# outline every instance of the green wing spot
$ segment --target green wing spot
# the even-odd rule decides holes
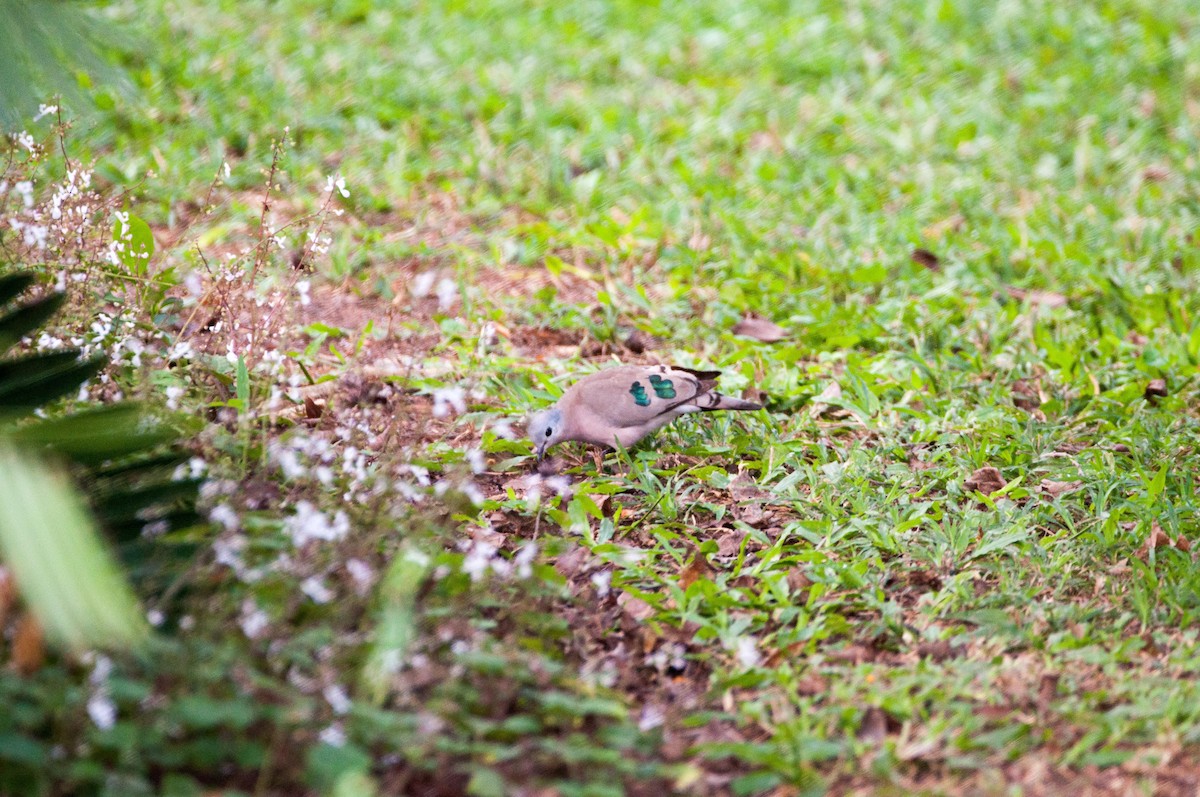
[[[632,385],[629,391],[633,396],[636,404],[640,406],[649,406],[650,400],[645,389],[639,382],[635,381]]]
[[[655,394],[660,398],[668,399],[676,397],[676,392],[671,381],[663,378],[657,375],[652,375],[648,377]]]

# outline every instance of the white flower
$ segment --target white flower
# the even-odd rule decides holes
[[[334,747],[341,747],[345,745],[346,741],[346,735],[341,723],[334,723],[321,731],[318,736],[320,741]]]
[[[103,687],[112,673],[113,667],[112,661],[109,657],[102,655],[97,655],[95,661],[92,671],[89,676],[90,683],[94,686]]]
[[[101,730],[109,730],[115,725],[116,717],[116,708],[110,697],[104,692],[98,691],[90,696],[87,703],[87,712],[94,724]]]
[[[339,510],[331,521],[328,516],[313,506],[310,502],[301,500],[295,505],[296,513],[285,521],[284,528],[291,538],[295,547],[301,547],[312,540],[336,541],[345,537],[349,531],[349,519],[344,511]]]
[[[459,290],[457,284],[448,278],[444,278],[438,282],[436,290],[439,310],[445,311],[454,306],[459,301]]]
[[[320,578],[314,576],[304,580],[301,584],[301,591],[314,602],[318,604],[326,604],[334,598],[334,593],[323,582]]]
[[[518,436],[508,421],[499,421],[491,427],[492,431],[496,436],[506,440],[518,440]]]
[[[226,531],[236,531],[240,526],[240,520],[236,512],[232,509],[228,503],[223,503],[214,507],[209,513],[209,519],[222,525]]]
[[[344,198],[349,198],[350,194],[347,188],[345,179],[339,175],[337,176],[328,176],[325,189],[326,193],[330,193],[336,188],[337,192]]]
[[[333,710],[335,714],[342,715],[348,713],[352,706],[352,702],[343,686],[336,684],[331,684],[323,689],[323,695]]]
[[[436,276],[436,272],[428,271],[417,275],[413,280],[410,287],[410,293],[415,298],[422,298],[430,293],[433,287]]]
[[[48,115],[53,115],[58,113],[58,106],[55,105],[39,104],[39,111],[34,120],[36,121]]]
[[[638,721],[638,727],[640,731],[646,732],[662,726],[665,720],[665,713],[661,707],[648,704],[644,705]]]
[[[609,594],[612,575],[611,571],[601,571],[591,575],[590,580],[596,590],[599,597],[604,597]]]
[[[242,630],[246,637],[252,639],[258,638],[269,625],[269,619],[265,612],[259,608],[253,599],[247,599],[242,603],[240,625]]]
[[[370,565],[357,558],[353,558],[346,561],[345,567],[354,583],[355,589],[360,596],[366,594],[374,582],[375,574]]]
[[[33,198],[33,186],[32,181],[20,181],[13,184],[13,188],[22,198],[25,208],[30,208],[34,205]]]
[[[296,451],[273,442],[269,449],[270,457],[277,462],[285,478],[290,481],[303,477],[307,472],[307,468],[302,464]]]
[[[486,468],[486,462],[483,452],[477,448],[470,448],[466,454],[466,460],[471,469],[474,474],[482,473]]]
[[[296,283],[296,290],[299,295],[300,306],[309,306],[311,302],[310,290],[311,284],[309,280],[301,280]]]
[[[167,408],[171,410],[177,410],[179,407],[179,399],[184,395],[185,391],[183,387],[177,386],[170,386],[166,388],[167,403],[166,404]]]
[[[751,636],[747,635],[738,637],[734,646],[734,651],[735,657],[740,665],[745,668],[752,668],[757,666],[761,661],[761,656],[757,648],[757,640]]]
[[[453,412],[459,414],[466,412],[465,392],[460,386],[434,389],[432,415],[436,418],[446,418]]]
[[[532,563],[536,556],[538,549],[536,542],[529,542],[519,550],[513,560],[513,564],[516,568],[517,575],[521,578],[529,578],[532,574]]]
[[[477,541],[463,560],[462,567],[463,572],[467,573],[473,581],[478,580],[484,576],[492,563],[492,559],[497,549],[494,545],[481,541]]]

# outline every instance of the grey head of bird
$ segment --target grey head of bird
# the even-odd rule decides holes
[[[555,406],[545,410],[540,411],[531,416],[527,425],[528,435],[534,445],[539,462],[543,459],[547,450],[562,439],[564,431],[563,415],[561,410]]]

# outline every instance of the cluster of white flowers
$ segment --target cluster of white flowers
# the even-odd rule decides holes
[[[328,440],[316,435],[294,434],[286,438],[276,439],[269,444],[268,453],[271,461],[278,466],[286,479],[292,481],[311,475],[323,486],[331,486],[334,476],[333,465],[337,456],[335,450]]]
[[[115,725],[117,714],[117,709],[110,696],[108,683],[113,667],[112,662],[108,657],[101,655],[95,655],[94,665],[89,680],[91,689],[86,707],[90,719],[101,730],[109,730]]]
[[[433,390],[433,403],[432,416],[439,419],[448,417],[452,414],[464,414],[467,408],[465,391],[462,387],[452,386],[450,387],[440,388]]]
[[[344,198],[349,198],[350,194],[347,188],[346,180],[340,175],[328,176],[326,179],[325,193],[332,194],[335,190]]]
[[[532,575],[532,566],[539,548],[535,542],[529,542],[522,546],[510,560],[499,555],[499,547],[483,539],[477,539],[462,546],[466,553],[461,566],[463,571],[474,581],[482,579],[489,571],[501,577],[508,577],[514,574],[519,578],[526,579]]]
[[[433,292],[437,298],[439,311],[444,312],[448,311],[458,304],[461,298],[459,286],[455,281],[447,277],[439,277],[439,271],[426,271],[416,275],[410,284],[410,293],[415,298],[423,298]]]
[[[300,548],[312,541],[324,541],[331,542],[338,541],[346,537],[350,530],[349,518],[344,510],[338,510],[331,518],[308,501],[302,500],[295,504],[295,514],[285,520],[284,529],[291,539],[295,547]]]
[[[247,598],[242,603],[239,624],[245,636],[250,639],[256,639],[262,636],[269,625],[269,618],[253,599]]]
[[[527,508],[531,511],[535,510],[541,503],[544,497],[548,495],[570,498],[573,494],[571,482],[566,476],[559,475],[549,476],[544,476],[534,473],[525,476],[522,482]]]

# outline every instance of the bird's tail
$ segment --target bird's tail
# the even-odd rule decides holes
[[[702,397],[696,404],[703,411],[734,410],[758,410],[763,408],[761,404],[732,397],[713,391]]]

